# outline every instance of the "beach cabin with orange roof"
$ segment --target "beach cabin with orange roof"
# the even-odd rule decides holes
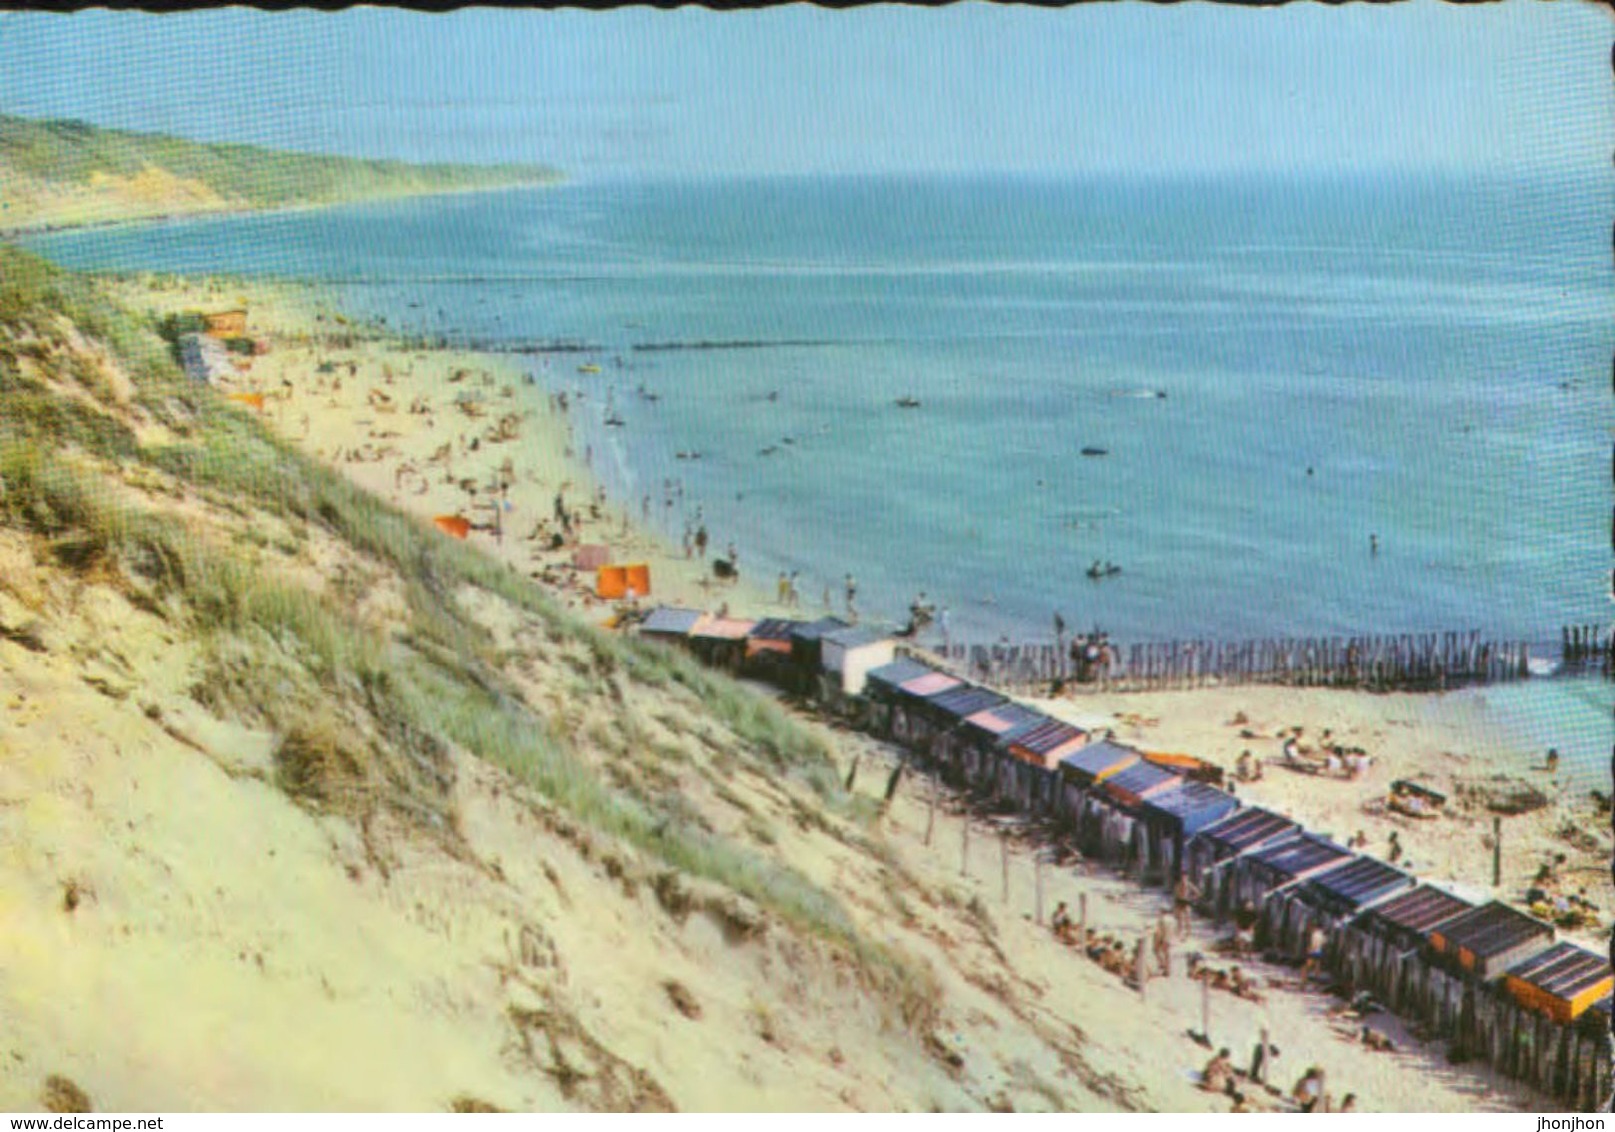
[[[1456,1044],[1460,1052],[1479,1055],[1500,1071],[1557,1097],[1572,1098],[1585,1090],[1587,1042],[1580,1023],[1615,985],[1608,958],[1571,942],[1560,942],[1512,966],[1482,994],[1477,988],[1471,1020],[1467,1001]],[[1599,1060],[1607,1061],[1606,1032],[1598,1034]]]
[[[1504,987],[1520,1006],[1540,1013],[1559,1023],[1572,1022],[1615,989],[1615,975],[1608,957],[1567,942],[1560,942],[1541,954],[1523,961],[1510,968],[1504,977]]]
[[[738,674],[744,662],[747,637],[756,622],[750,619],[721,618],[711,614],[703,616],[689,631],[688,638],[691,649],[702,661],[715,668]]]
[[[247,337],[247,321],[248,313],[246,309],[241,308],[208,313],[204,313],[202,317],[206,325],[206,335],[216,339],[229,339]]]

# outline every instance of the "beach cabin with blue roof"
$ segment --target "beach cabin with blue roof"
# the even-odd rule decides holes
[[[1107,738],[1092,741],[1080,749],[1063,757],[1060,764],[1061,790],[1059,810],[1062,817],[1076,832],[1080,843],[1084,834],[1085,805],[1088,794],[1101,781],[1142,759],[1141,752]]]
[[[639,625],[638,632],[640,636],[663,641],[686,641],[690,633],[705,614],[702,610],[663,606],[651,611]]]
[[[963,781],[963,753],[967,749],[966,722],[972,716],[1004,706],[1010,702],[1007,698],[991,690],[967,682],[943,692],[916,706],[932,736],[924,751],[947,781],[957,784]]]
[[[1185,849],[1185,873],[1201,893],[1201,903],[1220,919],[1232,910],[1232,863],[1241,854],[1263,846],[1290,839],[1300,832],[1299,823],[1259,806],[1240,809],[1194,836]]]
[[[1353,985],[1367,989],[1393,1010],[1422,1017],[1428,984],[1427,952],[1431,933],[1443,924],[1474,908],[1473,904],[1442,889],[1424,884],[1367,907],[1346,924],[1341,933],[1341,968]]]
[[[875,731],[901,743],[908,744],[914,741],[915,729],[913,719],[918,703],[941,692],[958,686],[962,683],[959,679],[910,657],[901,656],[887,664],[871,669],[866,675],[864,695],[872,706],[871,725]]]
[[[1250,907],[1263,914],[1272,894],[1353,860],[1353,854],[1326,838],[1308,833],[1299,833],[1289,839],[1270,843],[1237,856],[1232,860],[1230,882],[1231,893],[1230,906],[1235,909]],[[1263,935],[1275,926],[1264,913],[1259,923],[1258,943],[1266,942]]]
[[[961,777],[968,786],[975,787],[995,780],[1002,755],[1001,744],[1048,721],[1049,716],[1013,701],[1007,702],[976,712],[965,718],[959,729],[957,762]]]
[[[1326,962],[1333,969],[1339,970],[1344,960],[1343,929],[1354,915],[1384,900],[1416,887],[1414,877],[1370,856],[1360,856],[1337,868],[1330,869],[1269,901],[1270,944],[1295,957],[1304,956],[1313,928],[1321,928],[1327,937]]]
[[[1173,771],[1141,758],[1124,768],[1106,777],[1089,792],[1085,807],[1084,829],[1087,840],[1100,858],[1130,869],[1138,864],[1137,851],[1141,839],[1136,837],[1143,801],[1178,786],[1187,780]]]
[[[1187,841],[1203,829],[1215,824],[1239,807],[1238,798],[1206,783],[1185,779],[1168,789],[1143,799],[1139,808],[1136,851],[1144,881],[1174,884],[1180,876]]]

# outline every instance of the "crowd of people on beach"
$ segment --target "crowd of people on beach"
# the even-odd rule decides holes
[[[1192,881],[1183,876],[1172,889],[1172,913],[1157,916],[1150,927],[1130,943],[1116,932],[1095,929],[1075,922],[1065,901],[1056,904],[1049,926],[1054,939],[1140,992],[1151,981],[1173,977],[1173,947],[1189,938],[1192,908],[1202,894]],[[1350,1092],[1338,1097],[1328,1089],[1324,1069],[1309,1065],[1287,1093],[1268,1081],[1279,1052],[1264,1029],[1252,1053],[1248,1068],[1236,1067],[1230,1049],[1221,1047],[1197,1075],[1201,1090],[1228,1098],[1231,1112],[1283,1111],[1311,1113],[1356,1111],[1357,1097]],[[1189,980],[1260,1006],[1268,1001],[1261,980],[1237,964],[1217,966],[1198,950],[1185,953],[1183,972]],[[1395,1041],[1361,1020],[1380,1008],[1365,993],[1328,1011],[1330,1021],[1350,1023],[1350,1031],[1336,1030],[1344,1038],[1376,1052],[1395,1052]],[[1256,956],[1255,933],[1259,913],[1248,900],[1233,915],[1234,934],[1213,942],[1213,950],[1238,957]],[[1272,986],[1304,987],[1311,978],[1324,976],[1321,961],[1327,938],[1320,927],[1311,931],[1306,958],[1297,980],[1271,979]]]

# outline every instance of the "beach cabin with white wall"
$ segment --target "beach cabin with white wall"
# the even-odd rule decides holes
[[[839,678],[839,690],[846,696],[860,695],[864,691],[867,674],[872,670],[891,663],[895,657],[896,641],[888,635],[872,628],[852,627],[825,634],[820,640],[820,659],[822,670],[834,678]]]

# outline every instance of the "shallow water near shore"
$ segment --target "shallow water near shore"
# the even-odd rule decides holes
[[[1560,625],[1603,619],[1608,452],[1606,186],[1385,180],[1115,181],[806,179],[721,182],[614,182],[48,235],[29,245],[72,267],[305,277],[335,283],[347,308],[402,330],[515,349],[566,342],[581,350],[528,354],[526,368],[549,388],[586,393],[573,416],[599,476],[676,541],[698,505],[717,548],[734,541],[750,573],[800,570],[807,609],[842,605],[842,574],[855,573],[864,611],[896,620],[917,589],[948,606],[957,636],[1048,636],[1052,611],[1128,640],[1458,630],[1556,645]],[[1082,571],[1098,558],[1122,565],[1119,576],[1095,584]],[[665,480],[683,487],[665,506]]]

